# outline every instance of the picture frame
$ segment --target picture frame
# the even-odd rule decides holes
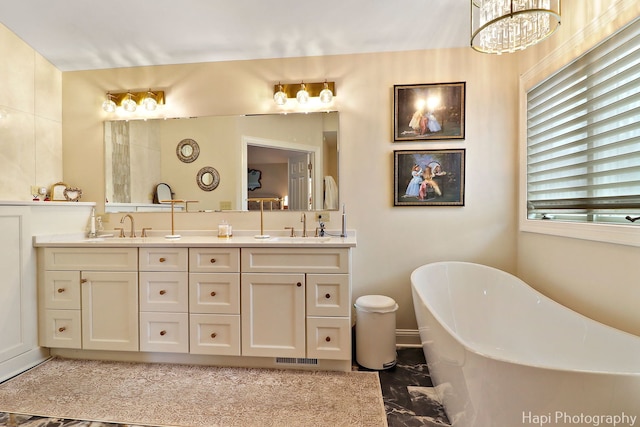
[[[51,188],[51,200],[54,201],[67,201],[67,198],[65,196],[65,190],[67,189],[67,185],[66,184],[62,182],[58,182],[58,183],[53,184]]]
[[[65,200],[67,201],[78,202],[82,195],[82,191],[80,188],[76,188],[66,187],[63,192]]]
[[[439,150],[394,150],[394,206],[465,206],[465,169],[466,153],[465,149],[443,149]]]
[[[442,140],[446,139],[457,140],[465,138],[465,112],[466,82],[456,82],[452,83],[417,84],[409,85],[394,85],[394,142],[424,140]]]
[[[253,191],[262,187],[261,182],[261,177],[262,173],[260,170],[256,169],[249,169],[248,172],[248,189],[249,191]]]

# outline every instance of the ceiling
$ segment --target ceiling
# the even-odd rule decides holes
[[[300,0],[123,0],[98,1],[76,0],[1,0],[0,5],[0,22],[62,71],[87,70],[152,65],[331,55],[462,47],[469,46],[469,0],[324,0],[320,2]]]

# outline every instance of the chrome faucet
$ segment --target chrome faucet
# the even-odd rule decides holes
[[[307,236],[306,221],[306,213],[303,212],[301,215],[301,222],[303,223],[302,236],[303,237],[309,237]]]
[[[120,223],[124,223],[124,222],[127,217],[130,219],[131,225],[131,229],[129,237],[133,238],[136,237],[135,230],[134,219],[132,215],[130,214],[126,214],[121,218]]]

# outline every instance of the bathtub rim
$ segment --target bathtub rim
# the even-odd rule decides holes
[[[430,263],[424,264],[415,268],[410,275],[411,280],[412,296],[417,294],[421,301],[442,328],[459,344],[467,351],[489,359],[505,363],[527,366],[534,368],[565,372],[586,373],[591,374],[629,376],[640,377],[640,372],[612,371],[605,370],[573,369],[545,364],[538,364],[491,354],[484,351],[480,351],[462,339],[459,334],[452,330],[451,328],[433,308],[431,304],[423,298],[416,286],[415,276],[418,274],[418,270],[427,269],[428,266],[449,265],[467,265],[481,268],[486,270],[490,270],[517,280],[521,284],[527,287],[529,292],[544,300],[558,306],[562,309],[570,311],[574,315],[588,321],[597,323],[618,334],[625,335],[634,339],[640,339],[640,337],[613,327],[588,317],[565,306],[538,291],[520,278],[510,273],[495,267],[477,263],[465,261],[438,261]]]

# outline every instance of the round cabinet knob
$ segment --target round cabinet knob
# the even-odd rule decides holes
[[[211,333],[211,338],[213,339],[217,337],[217,333],[213,332],[215,333]]]
[[[331,338],[330,337],[326,337],[325,340],[326,342],[330,342],[331,340]]]
[[[166,335],[167,332],[164,330],[163,329],[160,333],[161,337],[162,336]]]
[[[210,264],[211,262],[212,264],[216,262],[216,259],[215,258],[211,258],[210,260]]]
[[[332,298],[331,297],[331,294],[327,293],[326,295],[325,293],[325,298],[328,299]]]
[[[65,331],[66,329],[66,327],[60,327],[58,330],[58,332],[62,332],[61,333]]]
[[[302,285],[302,283],[301,282],[297,282],[296,286],[299,287],[303,286]]]
[[[163,263],[167,260],[163,257],[161,257],[160,259],[159,257],[159,262],[162,263]]]
[[[216,296],[216,292],[214,291],[213,291],[209,294],[213,297]]]
[[[87,283],[88,281],[89,280],[84,278],[79,281],[82,283]]]
[[[161,295],[165,295],[166,293],[166,291],[164,290],[160,290],[159,293]]]
[[[65,290],[64,288],[58,288],[57,291],[58,293],[62,293],[66,291]]]

